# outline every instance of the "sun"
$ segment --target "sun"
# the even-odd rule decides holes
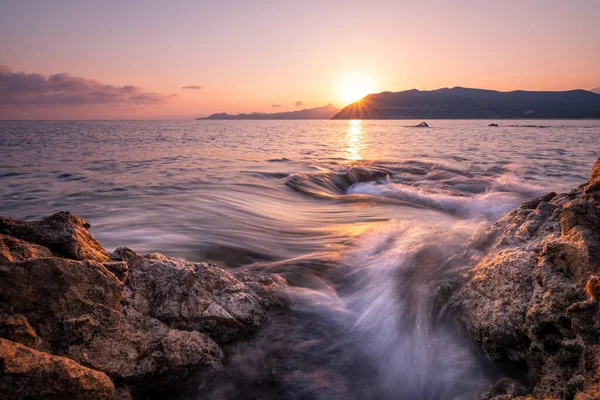
[[[374,92],[375,90],[375,80],[369,75],[362,72],[353,72],[343,77],[340,86],[340,98],[347,104],[355,102],[361,99],[365,96]]]

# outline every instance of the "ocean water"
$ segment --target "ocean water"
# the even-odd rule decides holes
[[[462,251],[470,235],[486,227],[524,201],[550,191],[564,191],[586,181],[599,152],[600,120],[428,121],[432,128],[414,128],[419,121],[104,121],[18,122],[0,121],[0,215],[23,219],[37,219],[62,210],[76,212],[93,225],[91,231],[108,250],[125,245],[139,252],[158,252],[191,260],[211,260],[232,271],[277,272],[288,280],[292,309],[251,340],[227,348],[228,361],[222,373],[199,377],[178,393],[185,398],[340,399],[439,399],[468,398],[487,386],[499,373],[474,346],[459,335],[443,305],[435,304],[432,293],[453,275],[444,262]],[[500,127],[488,127],[489,122],[498,122]]]

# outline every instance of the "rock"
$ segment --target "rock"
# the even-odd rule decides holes
[[[585,188],[585,193],[589,196],[596,197],[596,201],[600,195],[600,157],[596,162],[593,168],[590,181],[588,183]]]
[[[600,172],[599,159],[589,182],[563,194],[552,193],[524,204],[501,219],[484,233],[472,238],[464,260],[464,281],[450,297],[449,305],[467,335],[479,343],[492,360],[504,360],[526,366],[533,398],[570,398],[587,395],[598,398],[600,347],[600,308],[596,302],[588,300],[586,285],[589,280],[600,272],[600,200],[591,189]]]
[[[414,127],[426,128],[430,127],[429,126],[426,122],[422,122],[418,124]]]
[[[211,370],[220,368],[223,356],[221,349],[211,338],[196,331],[184,331],[171,329],[159,321],[142,314],[129,307],[123,307],[118,324],[100,330],[88,337],[80,337],[66,348],[65,355],[88,366],[105,372],[112,378],[132,385],[147,386],[160,386],[173,383],[180,379],[200,370]]]
[[[129,269],[128,264],[123,261],[112,261],[110,262],[106,262],[102,264],[105,268],[114,274],[121,282],[125,282],[128,275]]]
[[[114,385],[106,374],[85,367],[68,358],[50,355],[8,340],[0,338],[0,398],[5,399],[49,398],[56,399],[60,398],[79,399],[113,399]]]
[[[72,335],[79,335],[79,327],[72,327],[67,323],[72,319],[86,316],[104,326],[109,326],[118,322],[119,316],[118,310],[123,293],[123,283],[96,261],[78,261],[59,258],[41,258],[0,265],[0,312],[6,314],[17,314],[24,315],[35,330],[49,345],[51,349],[61,349],[71,344]]]
[[[0,217],[0,233],[49,248],[56,256],[79,260],[87,259],[102,262],[108,261],[108,255],[98,242],[89,232],[90,225],[77,215],[66,212],[60,212],[40,221],[21,221],[8,218]]]
[[[185,375],[206,366],[214,368],[220,365],[223,353],[212,339],[199,333],[171,329],[156,319],[120,304],[124,291],[124,284],[101,264],[94,261],[79,261],[56,258],[42,258],[13,263],[0,267],[0,311],[6,314],[15,313],[25,316],[33,328],[44,341],[46,350],[54,354],[67,356],[84,365],[107,373],[113,379],[128,380],[139,383],[165,371],[171,372],[170,377]],[[158,298],[151,301],[158,303]]]
[[[513,399],[517,397],[527,395],[528,391],[527,387],[515,380],[510,378],[502,378],[495,383],[494,383],[486,393],[478,398],[478,400],[508,400]]]
[[[7,263],[15,261],[24,260],[30,258],[53,257],[54,255],[48,248],[30,243],[24,241],[11,236],[4,235],[0,233],[0,263]]]
[[[101,262],[90,259],[78,260],[56,257],[56,242],[45,237],[52,232],[59,232],[54,238],[69,236],[61,233],[70,231],[72,235],[60,243],[73,251],[85,252],[89,243],[96,243],[79,217],[69,214],[47,223],[52,217],[39,222],[46,233],[38,235],[35,223],[2,219],[2,230],[47,244],[47,248],[4,234],[0,239],[4,245],[0,262],[0,338],[21,343],[28,352],[43,351],[50,357],[68,361],[82,368],[90,368],[105,374],[118,383],[117,394],[127,397],[139,390],[152,392],[153,388],[174,385],[183,378],[221,368],[224,353],[218,343],[228,342],[261,327],[275,313],[287,306],[287,299],[282,293],[283,279],[275,275],[262,277],[257,281],[245,275],[243,281],[210,263],[194,263],[169,258],[157,253],[142,255],[122,247]],[[41,384],[30,388],[32,397],[47,395]],[[14,362],[20,362],[25,353],[17,351]],[[85,233],[72,233],[83,228]],[[17,392],[9,391],[10,395],[19,396]],[[58,220],[66,225],[60,228]]]
[[[265,322],[274,309],[282,309],[286,304],[286,299],[281,290],[283,285],[281,280],[261,283],[243,283],[226,271],[210,263],[195,263],[167,258],[161,255],[140,255],[127,248],[118,248],[110,258],[125,261],[131,266],[127,281],[124,303],[142,313],[153,317],[175,329],[193,330],[207,334],[221,343],[229,341],[258,328]]]
[[[37,335],[35,331],[31,326],[27,318],[19,314],[7,315],[0,316],[0,337],[15,341],[30,347],[35,347],[37,344]]]
[[[491,123],[487,126],[492,127],[498,127],[499,125],[495,123]]]

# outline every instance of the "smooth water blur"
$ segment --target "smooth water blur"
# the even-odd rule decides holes
[[[500,127],[488,127],[489,121],[430,121],[431,128],[413,128],[417,121],[157,121],[0,122],[0,215],[23,219],[37,219],[62,210],[73,211],[92,223],[92,232],[108,250],[121,246],[195,260],[214,260],[229,268],[278,272],[288,279],[294,311],[275,321],[252,342],[229,349],[230,363],[221,374],[203,382],[198,395],[210,398],[371,399],[451,398],[480,391],[493,376],[478,352],[455,333],[443,308],[434,303],[432,292],[452,276],[444,261],[461,251],[470,235],[526,200],[546,192],[567,190],[586,181],[599,150],[600,121],[500,121]]]

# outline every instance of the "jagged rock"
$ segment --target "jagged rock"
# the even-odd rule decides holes
[[[129,307],[123,307],[118,326],[106,327],[87,337],[80,337],[69,345],[65,352],[65,355],[90,367],[106,372],[111,378],[136,385],[155,386],[169,383],[202,369],[220,369],[223,354],[220,348],[211,338],[196,331],[184,331],[171,329],[159,321],[142,314]],[[95,321],[89,321],[92,326],[85,329],[94,330],[97,326]],[[85,326],[86,321],[82,321],[81,325]],[[77,328],[71,332],[78,332]]]
[[[0,338],[0,399],[34,399],[49,398],[56,399],[60,398],[79,399],[113,399],[114,385],[106,374],[85,367],[68,358],[56,356],[35,350],[15,342]]]
[[[53,253],[48,248],[27,242],[8,235],[4,235],[0,233],[0,263],[7,263],[15,261],[24,260],[30,258],[53,257]]]
[[[47,248],[4,234],[0,243],[7,243],[1,253],[5,255],[0,261],[0,337],[29,346],[28,351],[42,350],[48,357],[65,356],[81,368],[87,367],[105,373],[118,384],[117,394],[127,396],[137,389],[168,385],[199,371],[221,368],[223,353],[217,342],[225,342],[260,327],[274,311],[286,305],[286,298],[280,293],[284,280],[277,276],[262,277],[258,282],[246,277],[244,282],[211,263],[193,263],[168,258],[160,254],[141,255],[123,247],[114,253],[111,261],[106,257],[98,257],[103,263],[90,259],[76,260],[57,257],[53,254],[65,254],[67,248],[71,255],[91,254],[89,244],[96,243],[81,218],[68,213],[32,223],[3,219],[0,225],[4,231],[46,244]],[[46,395],[41,384],[30,389],[33,397]],[[14,359],[26,365],[31,360],[18,351]],[[34,231],[43,228],[43,234]],[[53,231],[58,238],[50,237]],[[30,365],[32,371],[37,367]]]
[[[0,233],[14,237],[49,248],[56,256],[79,260],[89,259],[101,262],[108,261],[108,255],[98,242],[89,232],[90,225],[77,215],[67,212],[60,212],[40,221],[23,221],[0,217]]]
[[[47,342],[51,349],[59,349],[69,346],[72,335],[78,335],[79,327],[69,325],[69,320],[84,317],[95,320],[101,325],[108,326],[117,322],[119,318],[118,310],[123,293],[123,283],[96,261],[77,261],[56,258],[33,259],[0,265],[0,312],[7,314],[20,314],[25,316],[38,334]]]
[[[126,248],[118,248],[110,258],[125,261],[130,265],[126,288],[124,303],[142,313],[154,317],[172,328],[198,331],[209,335],[219,342],[229,341],[248,331],[257,329],[268,317],[274,308],[282,308],[285,304],[285,299],[280,290],[282,285],[282,280],[258,283],[243,283],[226,271],[210,263],[196,263],[167,258],[159,254],[142,256]]]
[[[526,365],[533,398],[584,398],[587,394],[598,400],[600,345],[600,308],[598,304],[587,299],[586,282],[600,271],[600,202],[593,189],[600,175],[600,159],[596,164],[591,181],[565,194],[551,193],[524,204],[501,219],[486,232],[473,237],[466,253],[473,260],[466,263],[464,282],[450,298],[449,305],[468,335],[481,344],[487,355],[493,360],[506,360]]]
[[[113,261],[109,262],[102,263],[104,267],[115,275],[121,282],[125,282],[128,275],[129,269],[128,264],[123,261]]]

